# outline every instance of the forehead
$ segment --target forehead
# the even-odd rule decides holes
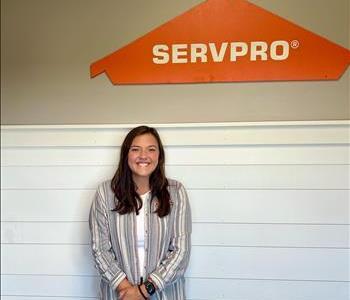
[[[148,133],[146,134],[140,135],[135,137],[132,142],[131,145],[132,146],[149,146],[153,145],[158,146],[158,144],[157,140],[152,134]]]

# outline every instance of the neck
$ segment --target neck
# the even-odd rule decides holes
[[[140,177],[134,176],[133,179],[136,186],[136,192],[140,195],[141,195],[149,191],[150,190],[149,179],[148,177]]]

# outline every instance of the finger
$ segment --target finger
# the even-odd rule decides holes
[[[121,292],[120,290],[119,297],[120,299],[123,300],[126,293],[125,289],[124,291],[123,289]]]

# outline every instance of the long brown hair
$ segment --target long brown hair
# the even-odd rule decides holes
[[[136,191],[136,187],[132,177],[132,172],[128,164],[128,154],[133,141],[135,137],[145,134],[152,134],[157,141],[159,150],[159,157],[157,166],[150,176],[149,182],[152,194],[152,202],[156,196],[158,203],[156,211],[159,217],[163,217],[170,213],[170,195],[168,189],[168,181],[165,175],[165,155],[162,143],[158,133],[155,128],[144,126],[140,126],[135,128],[134,128],[128,133],[123,142],[121,147],[120,156],[118,167],[111,181],[111,188],[114,193],[116,206],[114,210],[121,214],[130,213],[134,211],[138,214],[138,213],[142,206],[142,200]]]

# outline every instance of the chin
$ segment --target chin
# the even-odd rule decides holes
[[[143,170],[141,171],[136,170],[132,173],[136,176],[139,177],[150,177],[153,171],[154,170],[150,171]]]

